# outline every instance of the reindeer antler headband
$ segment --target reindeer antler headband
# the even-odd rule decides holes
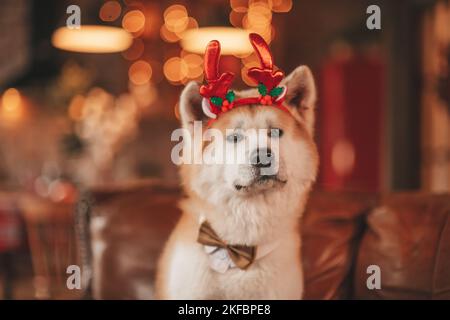
[[[200,87],[200,94],[204,97],[202,101],[202,108],[205,115],[211,118],[210,122],[215,120],[219,115],[241,105],[248,105],[255,104],[273,106],[289,112],[282,104],[287,90],[286,86],[278,86],[284,77],[284,73],[280,70],[276,71],[273,70],[273,58],[267,44],[261,36],[252,32],[249,36],[251,43],[258,56],[261,63],[261,68],[256,67],[250,68],[247,75],[258,83],[258,88],[259,96],[239,99],[235,99],[235,93],[230,89],[234,74],[229,72],[219,74],[220,43],[216,40],[210,41],[207,46],[204,61],[204,68],[206,84]]]

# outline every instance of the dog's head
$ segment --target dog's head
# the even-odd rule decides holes
[[[228,203],[250,203],[254,200],[264,201],[268,204],[285,199],[279,195],[284,193],[287,197],[298,196],[307,191],[316,178],[318,163],[317,150],[313,139],[316,92],[313,76],[309,68],[301,65],[281,82],[287,89],[284,104],[285,110],[272,106],[255,104],[238,106],[222,114],[208,126],[208,119],[202,111],[202,97],[199,92],[199,85],[194,82],[189,83],[181,94],[180,105],[180,117],[182,125],[192,142],[197,138],[199,123],[203,134],[199,147],[183,152],[192,152],[193,158],[203,158],[203,163],[182,165],[182,181],[188,192],[215,206],[224,205]],[[257,95],[256,89],[236,93],[236,99]]]

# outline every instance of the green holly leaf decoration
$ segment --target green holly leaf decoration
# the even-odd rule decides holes
[[[228,93],[226,94],[226,98],[231,104],[235,99],[235,95],[234,91],[228,91]]]
[[[264,84],[260,83],[258,86],[258,90],[261,95],[263,96],[267,95],[267,88]]]
[[[273,88],[270,92],[270,96],[275,97],[279,96],[283,91],[283,88],[281,87],[277,87]]]
[[[210,99],[213,104],[217,106],[222,106],[223,100],[222,98],[218,97],[211,97],[211,99]]]

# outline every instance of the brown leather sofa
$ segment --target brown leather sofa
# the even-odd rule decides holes
[[[417,193],[397,193],[385,195],[378,195],[363,193],[338,193],[313,191],[302,224],[303,248],[302,252],[305,277],[305,299],[450,299],[450,194],[437,195]],[[164,243],[180,214],[176,201],[182,196],[179,189],[148,184],[131,187],[94,190],[86,194],[80,201],[77,214],[81,253],[83,257],[83,273],[90,284],[87,294],[94,299],[152,299],[156,263]],[[381,289],[368,289],[366,282],[369,276],[366,268],[371,265],[379,265],[381,273]]]

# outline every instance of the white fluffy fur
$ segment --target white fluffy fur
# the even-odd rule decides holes
[[[303,281],[301,259],[299,224],[306,200],[317,173],[317,152],[312,138],[313,118],[312,114],[315,101],[314,83],[310,71],[305,67],[299,67],[284,82],[288,87],[287,97],[294,98],[296,91],[303,95],[299,105],[291,106],[293,117],[289,117],[289,123],[283,128],[284,134],[281,138],[278,152],[279,178],[288,181],[282,185],[271,181],[262,186],[256,186],[249,192],[236,191],[235,184],[248,185],[254,177],[251,164],[229,165],[190,165],[182,169],[183,184],[188,197],[181,202],[183,214],[168,242],[161,258],[157,278],[157,297],[163,299],[301,299],[303,290]],[[208,257],[197,240],[200,216],[205,217],[219,236],[227,243],[256,246],[276,241],[280,244],[270,253],[252,264],[247,270],[231,269],[222,274],[209,268]],[[233,128],[233,121],[237,121],[247,128],[266,128],[268,123],[275,123],[283,118],[282,111],[264,107],[256,113],[232,110],[228,120]],[[190,84],[181,97],[181,111],[183,127],[188,128],[195,119],[194,113],[190,108],[202,108],[198,103],[201,99],[197,95],[198,85]]]

